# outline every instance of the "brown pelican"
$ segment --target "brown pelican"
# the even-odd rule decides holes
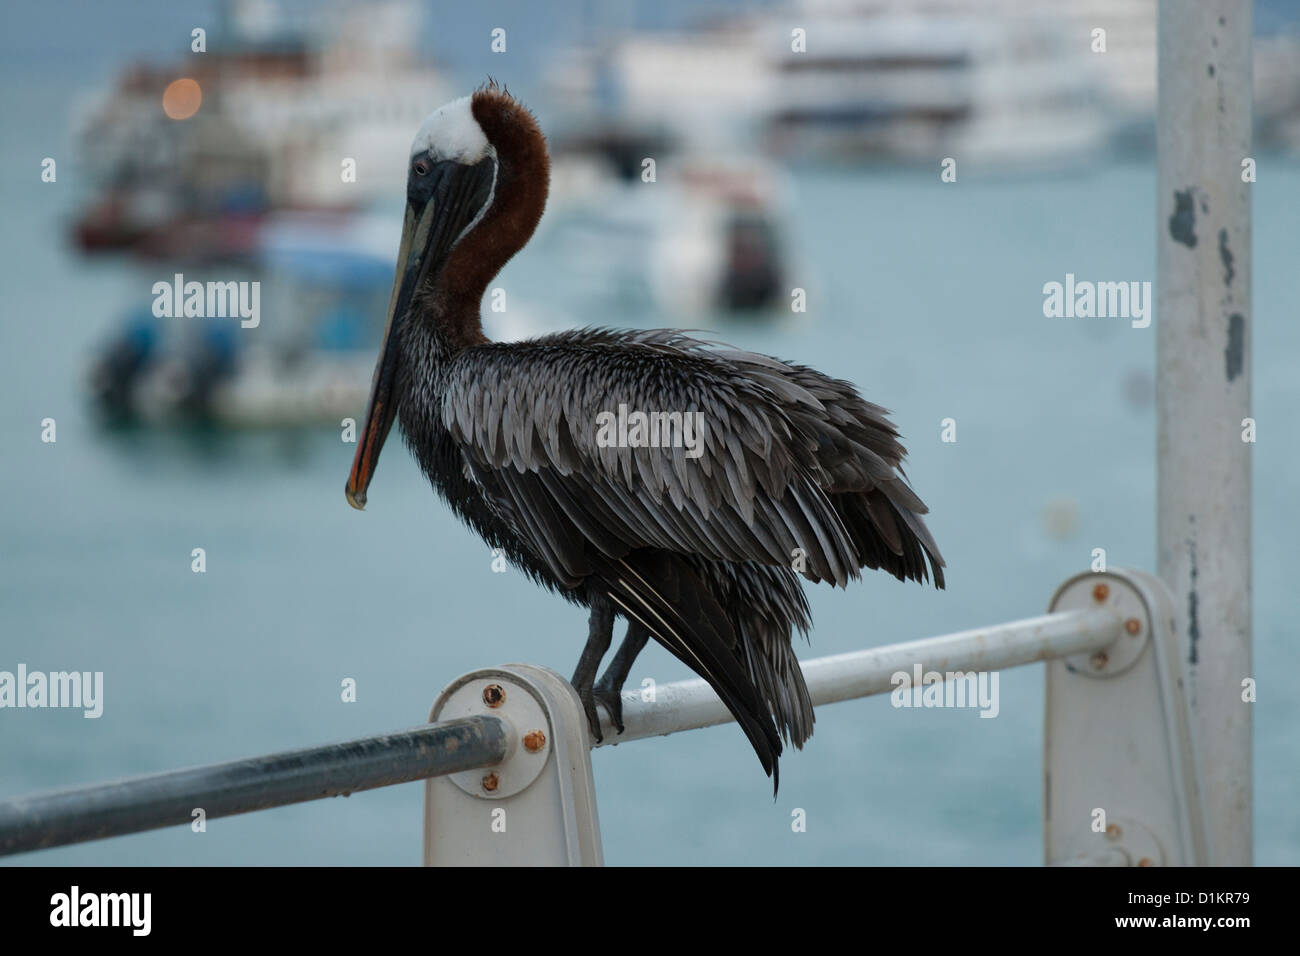
[[[547,199],[550,164],[545,140],[532,115],[508,93],[491,84],[430,114],[413,141],[397,273],[367,415],[345,491],[350,504],[362,509],[382,446],[395,419],[432,485],[463,520],[535,581],[590,609],[589,634],[572,679],[596,740],[602,739],[597,700],[622,732],[621,688],[638,653],[652,637],[708,682],[738,721],[775,785],[783,738],[799,747],[812,732],[813,708],[790,642],[793,629],[808,630],[810,613],[798,577],[844,586],[866,567],[943,587],[943,559],[921,517],[927,510],[899,470],[905,451],[883,409],[862,399],[851,385],[803,366],[694,339],[676,331],[575,330],[517,343],[493,343],[481,331],[480,303],[489,282],[534,233]],[[598,418],[623,406],[646,413],[699,414],[698,445],[599,440]],[[610,644],[616,615],[627,620],[626,637],[598,683],[596,673]]]

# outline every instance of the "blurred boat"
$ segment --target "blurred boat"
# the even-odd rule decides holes
[[[642,181],[640,160],[621,167],[560,148],[552,173],[560,197],[546,221],[548,241],[555,245],[554,257],[571,271],[577,297],[596,309],[654,313],[677,322],[707,322],[712,315],[789,316],[790,243],[787,236],[787,190],[782,175],[770,164],[754,157],[682,156],[656,150],[656,182]]]
[[[794,21],[807,30],[807,49],[795,53],[788,36],[771,41],[771,67],[778,76],[764,130],[769,144],[779,154],[800,159],[850,160],[867,156],[930,161],[956,156],[964,164],[1024,167],[1050,165],[1090,158],[1106,144],[1110,129],[1099,93],[1098,66],[1089,50],[1088,35],[1062,30],[1062,19],[1054,7],[1038,10],[986,0],[810,2]]]
[[[814,161],[928,160],[957,155],[965,162],[1020,167],[1088,156],[1106,144],[1112,127],[1087,31],[1078,36],[1054,5],[1035,11],[1005,0],[806,0],[791,7],[711,21],[687,33],[621,33],[558,57],[548,76],[558,99],[584,115],[619,115],[630,123],[663,125],[688,146],[717,150],[763,148],[780,157]],[[795,29],[802,30],[803,44],[796,50]]]
[[[686,147],[727,152],[751,147],[797,161],[865,162],[887,160],[930,163],[951,155],[965,166],[1015,170],[1076,165],[1113,146],[1143,149],[1153,146],[1156,85],[1156,0],[1064,0],[1033,4],[1018,0],[799,0],[763,10],[705,20],[694,29],[671,32],[630,32],[612,25],[554,59],[547,76],[556,99],[581,116],[619,117],[624,124],[665,130]],[[1256,124],[1267,142],[1286,146],[1300,135],[1300,38],[1286,33],[1255,37]],[[1105,30],[1104,51],[1094,51],[1096,29]],[[796,50],[795,30],[802,30],[802,46]]]
[[[116,423],[180,424],[201,423],[237,429],[338,424],[363,409],[393,272],[400,221],[388,217],[321,214],[282,214],[269,219],[261,231],[252,274],[263,276],[262,317],[257,328],[242,328],[237,318],[156,318],[148,305],[132,312],[94,359],[87,379],[92,400],[104,419]]]
[[[262,217],[281,209],[358,209],[400,187],[405,178],[404,153],[429,104],[448,97],[451,89],[441,72],[418,58],[420,7],[405,0],[386,0],[359,8],[313,10],[310,21],[290,23],[266,0],[227,3],[224,23],[207,38],[208,52],[189,54],[183,63],[164,67],[138,63],[125,70],[116,87],[83,105],[77,126],[78,152],[99,192],[73,227],[74,239],[83,251],[130,250],[153,258],[240,261],[252,256]],[[175,120],[164,112],[164,91],[182,77],[194,81],[201,98],[193,115]],[[341,164],[345,158],[354,162],[356,175],[347,180]]]

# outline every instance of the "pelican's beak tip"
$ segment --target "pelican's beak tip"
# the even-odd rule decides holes
[[[348,487],[345,492],[348,502],[353,508],[359,511],[363,511],[365,507],[367,499],[365,491],[354,491]]]

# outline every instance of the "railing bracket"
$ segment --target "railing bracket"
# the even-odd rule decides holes
[[[1101,649],[1047,661],[1044,769],[1044,841],[1046,862],[1059,864],[1144,865],[1207,865],[1210,861],[1184,669],[1178,647],[1172,598],[1162,581],[1141,571],[1115,570],[1074,576],[1059,588],[1050,605],[1051,612],[1114,609],[1121,623],[1118,636]]]
[[[429,779],[426,783],[424,858],[425,865],[599,865],[603,862],[590,757],[587,722],[575,692],[566,680],[551,670],[533,665],[516,664],[468,673],[447,686],[432,708],[431,723],[478,715],[497,716],[507,727],[506,757],[496,765]]]
[[[1049,606],[1051,611],[1096,608],[1114,609],[1124,625],[1119,637],[1104,649],[1068,656],[1062,659],[1070,672],[1093,678],[1112,678],[1124,673],[1136,664],[1147,648],[1153,627],[1149,610],[1140,591],[1124,576],[1102,572],[1076,576],[1060,587]]]

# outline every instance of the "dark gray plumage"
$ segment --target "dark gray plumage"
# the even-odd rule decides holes
[[[927,511],[900,471],[904,450],[883,409],[862,399],[851,385],[806,367],[696,339],[675,331],[581,330],[515,343],[490,343],[483,334],[478,309],[487,284],[532,235],[545,205],[549,173],[545,141],[532,116],[505,91],[490,86],[432,113],[413,145],[402,243],[385,341],[347,488],[348,502],[361,509],[384,441],[395,420],[433,485],[463,521],[535,580],[590,610],[589,635],[572,680],[596,739],[602,735],[596,707],[602,701],[621,732],[620,690],[643,644],[653,638],[709,682],[730,709],[776,785],[782,737],[799,747],[812,731],[814,713],[792,644],[793,631],[808,634],[809,610],[798,576],[844,586],[866,567],[943,587],[943,560],[921,517]],[[600,442],[600,411],[615,413],[621,405],[645,413],[701,413],[703,450],[696,458],[682,448]],[[628,620],[627,636],[598,683],[595,675],[611,641],[615,616]]]
[[[561,513],[608,554],[632,547],[655,547],[715,559],[789,566],[796,548],[807,552],[808,579],[844,585],[864,566],[886,569],[900,578],[924,579],[927,553],[940,586],[943,562],[920,517],[927,509],[896,470],[905,452],[882,409],[861,399],[847,382],[833,380],[811,369],[736,350],[717,351],[679,332],[586,330],[517,343],[495,343],[466,349],[441,372],[441,423],[464,450],[476,476],[501,493],[500,506],[509,511],[513,500],[550,503],[543,516]],[[682,449],[597,447],[596,411],[615,409],[622,402],[633,408],[704,412],[705,454],[690,464]],[[564,585],[573,586],[590,571],[569,529],[553,528],[557,540],[542,536],[532,542]]]
[[[927,510],[897,470],[905,452],[883,409],[861,399],[851,385],[809,369],[748,352],[718,348],[675,331],[616,331],[597,329],[562,333],[526,342],[471,345],[439,369],[434,390],[410,397],[402,410],[403,427],[417,452],[432,434],[454,447],[464,467],[463,494],[472,488],[495,519],[494,545],[525,554],[534,578],[572,595],[645,549],[679,555],[720,607],[731,635],[723,639],[787,739],[800,746],[812,730],[813,710],[791,644],[792,630],[808,631],[808,605],[792,569],[797,548],[806,553],[805,578],[844,585],[865,567],[881,568],[902,579],[943,581],[943,561],[920,516]],[[704,412],[704,455],[689,461],[679,448],[597,447],[595,414],[624,404],[637,408]],[[700,663],[670,644],[670,649],[698,671]]]

